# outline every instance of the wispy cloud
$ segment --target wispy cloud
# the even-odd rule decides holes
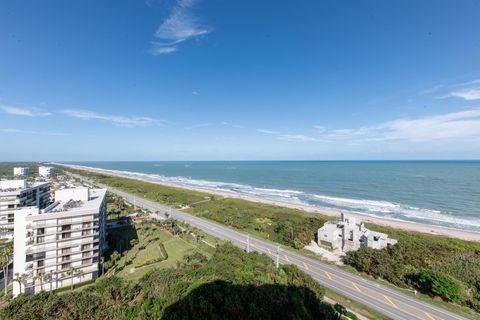
[[[328,130],[322,134],[321,138],[332,140],[346,140],[356,142],[383,141],[392,140],[406,140],[414,142],[419,142],[439,140],[462,139],[472,137],[480,137],[480,109],[471,109],[462,111],[424,117],[413,119],[401,119],[380,123],[376,125],[355,128]]]
[[[261,133],[275,135],[279,135],[280,133],[280,132],[264,129],[259,129],[255,130]]]
[[[46,112],[36,108],[23,108],[10,106],[0,105],[0,110],[3,112],[11,115],[20,116],[36,117],[41,116],[48,116],[52,114],[50,112]]]
[[[480,100],[480,79],[470,81],[447,86],[443,85],[437,85],[435,90],[429,90],[423,91],[427,93],[432,93],[438,91],[438,89],[445,87],[444,93],[436,97],[437,99],[454,98],[460,98],[467,101]]]
[[[121,127],[133,127],[153,125],[158,125],[165,121],[160,120],[149,117],[130,117],[114,115],[109,115],[98,113],[93,111],[73,109],[65,109],[60,112],[65,115],[79,119],[86,120],[98,120],[108,122]]]
[[[201,94],[197,91],[192,91],[191,94],[194,95],[199,95]]]
[[[178,51],[178,45],[183,42],[210,33],[212,29],[201,24],[198,17],[194,15],[193,10],[197,0],[177,0],[175,5],[173,8],[171,13],[159,27],[156,32],[155,35],[156,40],[151,42],[150,53],[155,56],[169,54]]]
[[[244,129],[245,127],[246,126],[235,124],[233,124],[226,121],[221,122],[222,125],[227,126],[228,126],[239,129]]]
[[[161,55],[168,54],[178,51],[178,47],[174,46],[162,46],[162,45],[158,43],[152,42],[152,47],[151,45],[150,53],[155,56]]]
[[[287,134],[265,129],[258,129],[255,131],[265,134],[272,135],[276,137],[280,140],[288,141],[293,142],[319,142],[323,140],[314,137],[301,134]]]
[[[209,127],[214,125],[214,123],[199,123],[201,124],[197,124],[185,127],[186,130],[190,130],[200,128]]]
[[[418,94],[422,95],[428,95],[436,92],[445,87],[446,86],[442,84],[438,84],[431,87],[427,88],[423,90]]]
[[[443,97],[456,97],[461,98],[468,101],[476,100],[480,100],[480,87],[476,87],[478,88],[463,89],[465,90],[455,91],[450,93],[446,96]]]
[[[56,132],[34,131],[29,130],[25,130],[8,128],[7,128],[0,128],[0,132],[6,133],[17,134],[24,134],[41,135],[60,136],[67,136],[71,134]]]

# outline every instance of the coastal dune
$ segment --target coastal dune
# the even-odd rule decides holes
[[[76,165],[57,163],[56,164],[75,169],[83,170],[126,178],[134,179],[150,183],[189,190],[207,193],[228,198],[233,198],[242,199],[248,201],[267,204],[296,209],[303,210],[307,212],[315,213],[335,217],[341,212],[341,211],[327,208],[320,208],[306,204],[299,204],[263,198],[258,196],[241,194],[236,192],[221,190],[214,190],[194,187],[161,181],[157,181],[139,176],[135,176],[124,173],[108,170]],[[451,237],[469,241],[473,241],[480,242],[480,233],[469,231],[406,221],[389,219],[361,214],[354,212],[341,210],[346,214],[364,222],[404,230]]]

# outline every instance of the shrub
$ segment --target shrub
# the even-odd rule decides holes
[[[460,293],[461,290],[459,285],[453,280],[449,277],[441,273],[426,269],[422,269],[421,271],[411,277],[415,286],[422,292],[426,293],[431,295],[438,296],[446,300],[453,301],[461,302],[462,299]]]

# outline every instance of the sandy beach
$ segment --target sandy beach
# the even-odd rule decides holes
[[[120,177],[134,179],[146,182],[159,184],[161,185],[189,190],[207,193],[228,198],[236,198],[254,202],[274,205],[302,210],[329,216],[336,217],[340,211],[324,208],[320,208],[304,204],[295,204],[252,196],[247,196],[239,193],[190,187],[176,184],[151,180],[129,175],[110,172],[104,170],[87,167],[57,163],[60,165],[76,169],[90,171],[98,173],[107,174]],[[420,232],[429,234],[447,236],[464,240],[480,242],[480,233],[469,231],[417,223],[406,221],[395,220],[369,216],[351,212],[343,211],[347,215],[352,216],[367,223],[370,223],[410,231]]]

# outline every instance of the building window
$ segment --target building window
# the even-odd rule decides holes
[[[37,229],[37,235],[44,235],[45,233],[45,228],[41,228]]]
[[[62,234],[62,239],[66,239],[71,238],[71,233],[69,232],[65,233]]]
[[[71,259],[70,255],[67,255],[62,257],[62,262],[69,261],[70,261],[70,257]]]
[[[61,232],[66,231],[70,231],[71,229],[71,225],[63,225],[61,230],[63,231]]]
[[[37,267],[43,267],[44,265],[44,260],[41,260],[37,261]]]
[[[90,230],[82,230],[82,236],[89,235],[91,234]]]
[[[91,259],[83,259],[82,261],[82,265],[92,264],[91,263]]]
[[[91,227],[91,223],[89,222],[85,223],[83,223],[82,226],[82,228],[90,228]]]
[[[62,248],[61,253],[62,254],[66,254],[71,252],[71,248],[70,247],[68,248]]]
[[[36,243],[44,243],[45,241],[45,237],[43,236],[38,236],[37,239]]]
[[[71,263],[63,263],[61,266],[61,268],[62,270],[67,269],[71,266]]]
[[[15,208],[15,205],[13,204],[9,204],[8,207],[10,209]]]
[[[87,250],[91,248],[91,244],[86,244],[81,246],[81,250],[83,251]]]

